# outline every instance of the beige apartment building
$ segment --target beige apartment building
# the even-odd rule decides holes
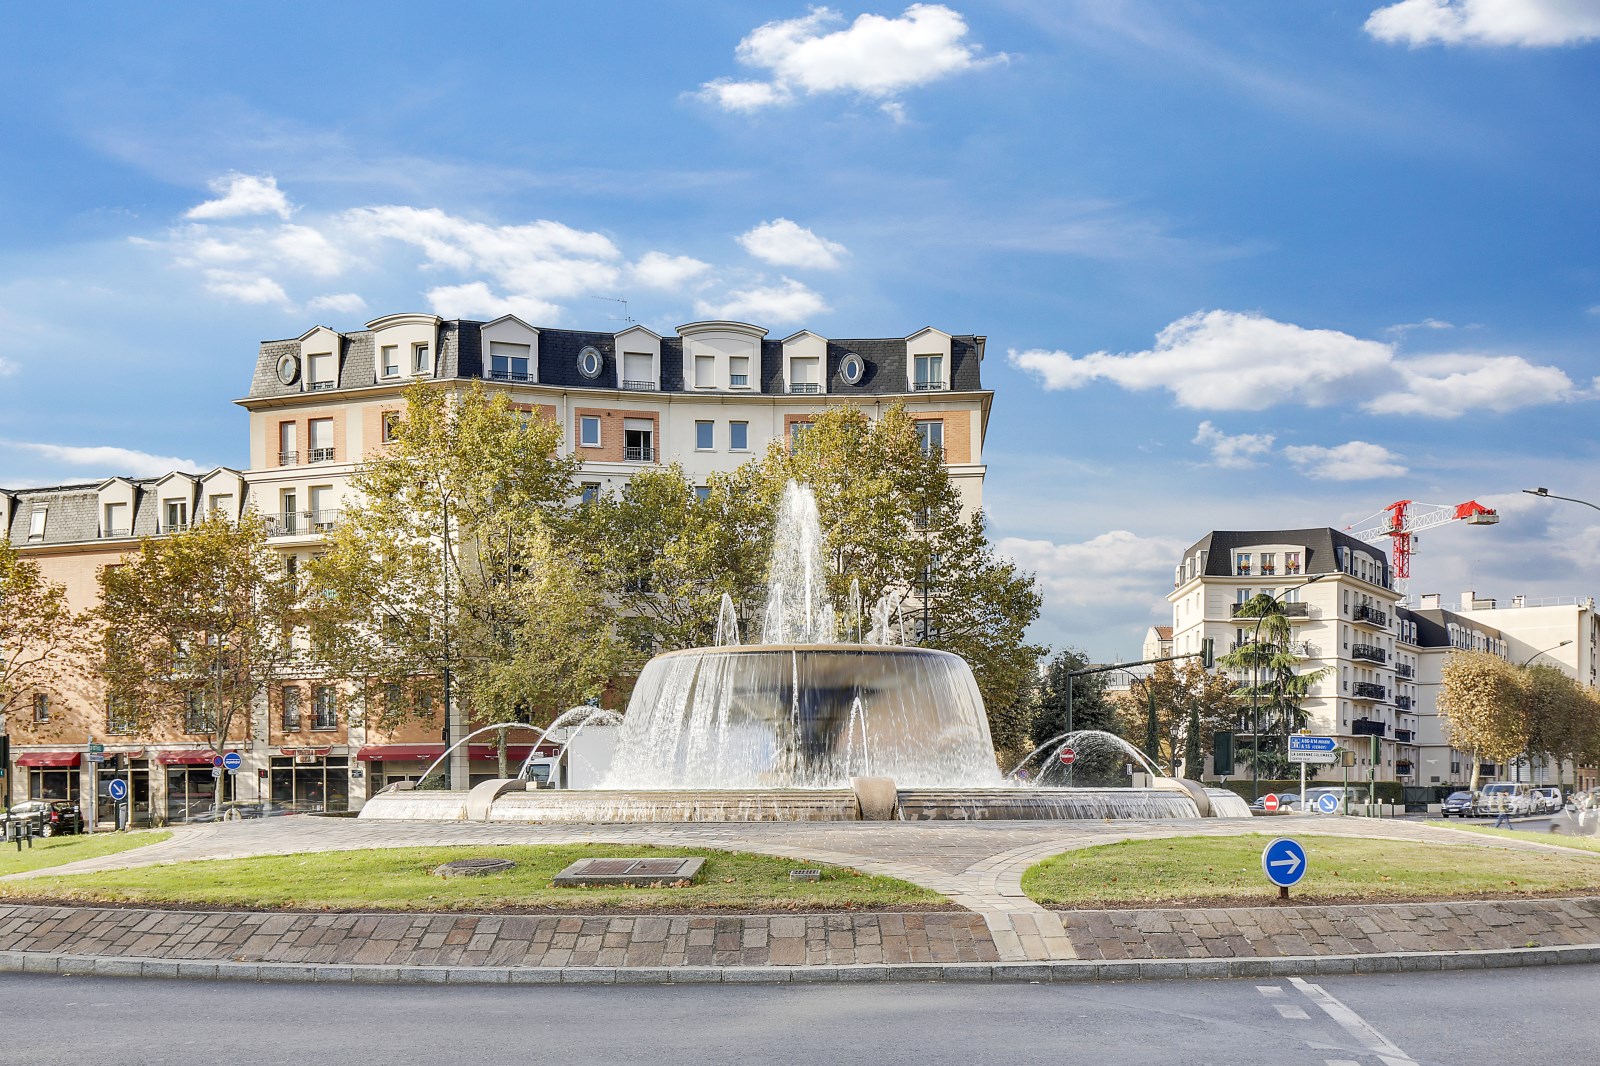
[[[911,409],[926,447],[940,451],[968,509],[981,507],[984,439],[993,395],[981,385],[984,336],[951,334],[929,327],[902,338],[833,339],[805,330],[779,340],[757,325],[727,321],[695,322],[665,337],[637,324],[617,333],[537,328],[511,315],[484,323],[398,313],[345,333],[320,325],[298,337],[261,343],[247,395],[236,401],[249,415],[248,468],[0,491],[0,529],[53,580],[65,583],[75,609],[95,604],[97,572],[148,537],[183,529],[195,515],[216,510],[235,520],[253,506],[289,567],[315,552],[349,500],[347,479],[364,459],[383,450],[407,386],[420,379],[451,390],[481,379],[507,392],[513,402],[563,425],[566,451],[582,460],[574,495],[613,491],[638,471],[677,461],[695,483],[756,457],[774,440],[788,440],[826,404],[854,403],[874,415],[897,401]],[[121,730],[87,667],[59,692],[33,693],[32,708],[6,722],[15,764],[8,787],[13,801],[26,796],[98,801],[102,819],[110,816],[101,764],[89,761],[91,743],[101,746],[131,785],[138,822],[188,820],[231,798],[352,810],[388,781],[413,779],[441,751],[440,724],[418,723],[382,736],[351,717],[338,688],[313,677],[285,678],[233,741],[244,762],[239,773],[213,777],[210,750],[180,728],[136,735]],[[485,746],[470,751],[473,778],[493,774],[492,752]]]

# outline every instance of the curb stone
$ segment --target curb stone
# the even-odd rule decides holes
[[[1051,983],[1314,976],[1487,969],[1600,963],[1600,944],[1433,953],[1415,952],[1380,955],[1215,959],[1170,959],[933,965],[898,964],[792,967],[549,967],[429,967],[213,962],[132,957],[79,956],[20,951],[0,951],[0,973],[45,973],[70,976],[123,977],[286,983],[416,985],[543,985],[830,984],[940,982]]]

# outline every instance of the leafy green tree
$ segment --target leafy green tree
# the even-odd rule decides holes
[[[1471,787],[1475,792],[1480,786],[1480,763],[1485,759],[1505,763],[1528,751],[1531,738],[1519,668],[1488,652],[1462,650],[1451,654],[1443,667],[1437,705],[1440,716],[1444,719],[1452,746],[1472,753]]]
[[[1328,672],[1326,668],[1298,671],[1299,659],[1293,649],[1293,631],[1281,602],[1260,593],[1235,610],[1236,619],[1258,619],[1258,638],[1217,659],[1227,669],[1243,672],[1244,678],[1236,692],[1246,708],[1254,703],[1261,717],[1260,734],[1253,738],[1250,753],[1262,775],[1284,776],[1291,766],[1287,759],[1288,736],[1305,725],[1307,717],[1302,704],[1312,688]]]
[[[1186,767],[1196,767],[1210,750],[1212,733],[1236,723],[1239,707],[1235,684],[1224,675],[1206,670],[1198,659],[1191,658],[1176,662],[1155,663],[1150,673],[1135,684],[1138,706],[1120,709],[1125,731],[1131,732],[1144,721],[1147,708],[1146,692],[1154,700],[1159,753],[1154,759],[1177,775],[1181,757]],[[1186,753],[1191,738],[1200,751],[1192,760]],[[1196,776],[1199,771],[1186,769],[1186,773]],[[1199,720],[1192,726],[1191,719]]]
[[[0,719],[19,710],[32,693],[53,689],[83,651],[87,635],[87,618],[71,610],[64,585],[46,580],[37,564],[21,557],[9,540],[0,539]]]
[[[1040,745],[1066,732],[1091,729],[1122,735],[1123,731],[1114,703],[1106,695],[1106,674],[1094,674],[1070,679],[1071,705],[1070,724],[1067,711],[1069,682],[1068,673],[1092,666],[1084,650],[1064,647],[1046,665],[1037,687],[1032,735],[1034,745]]]
[[[271,682],[288,674],[296,660],[292,634],[301,608],[295,578],[285,573],[279,554],[267,545],[265,526],[252,511],[236,525],[213,514],[183,532],[141,540],[138,551],[118,565],[102,568],[99,578],[101,604],[96,611],[102,634],[98,665],[110,701],[122,720],[136,729],[162,723],[203,737],[219,755],[228,741],[248,735],[252,710]]]

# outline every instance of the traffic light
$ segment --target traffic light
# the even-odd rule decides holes
[[[0,779],[2,779],[8,774],[10,765],[10,742],[9,735],[0,735]]]
[[[1217,731],[1213,738],[1213,772],[1219,775],[1230,774],[1234,766],[1234,733],[1227,731]]]
[[[1205,638],[1202,642],[1202,650],[1201,659],[1203,667],[1208,670],[1213,668],[1215,664],[1214,645],[1214,640],[1210,638]]]

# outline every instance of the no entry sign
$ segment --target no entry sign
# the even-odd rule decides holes
[[[1263,799],[1263,808],[1266,813],[1274,813],[1279,809],[1280,803],[1279,799],[1276,795],[1268,793]]]
[[[1074,749],[1070,747],[1064,747],[1060,752],[1058,756],[1059,760],[1063,765],[1070,766],[1076,761],[1076,754]]]

